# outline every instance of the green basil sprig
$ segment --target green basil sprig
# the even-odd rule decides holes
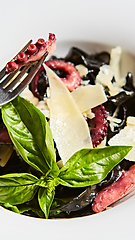
[[[61,169],[59,169],[56,162],[56,158],[52,135],[48,124],[43,114],[28,101],[18,96],[15,100],[2,106],[2,117],[14,145],[24,160],[30,165],[42,173],[42,175],[39,179],[31,174],[25,173],[5,174],[7,175],[0,176],[0,202],[4,206],[14,210],[12,211],[21,212],[15,206],[26,202],[32,200],[38,191],[38,201],[41,209],[44,213],[46,218],[48,218],[50,208],[53,203],[55,195],[55,187],[61,184],[68,187],[83,187],[96,184],[103,180],[112,169],[125,157],[132,147],[128,146],[117,146],[107,147],[100,149],[83,149],[74,154]]]
[[[43,114],[32,104],[20,97],[17,97],[16,99],[2,107],[2,117],[5,124],[8,130],[10,136],[16,148],[19,152],[23,159],[30,165],[38,170],[44,174],[48,174],[51,169],[53,164],[56,160],[52,135],[49,127]]]
[[[53,202],[55,194],[55,187],[51,188],[50,189],[49,187],[45,189],[41,188],[39,190],[38,194],[38,198],[39,204],[41,208],[44,213],[46,218],[48,218],[49,214],[50,208]]]
[[[8,174],[1,176],[0,177],[0,202],[3,203],[8,203],[14,205],[20,204],[32,200],[38,188],[38,184],[39,179],[31,174],[23,173],[21,174]]]
[[[115,166],[124,158],[131,149],[133,147],[117,146],[110,146],[108,147],[103,148],[87,149],[83,149],[75,153],[66,163],[60,170],[59,179],[60,184],[61,184],[68,187],[84,187],[96,184],[102,181]]]

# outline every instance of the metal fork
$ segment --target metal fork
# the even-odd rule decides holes
[[[20,70],[20,69],[14,72],[7,75],[6,72],[6,67],[3,68],[0,73],[0,106],[1,106],[9,102],[19,95],[32,80],[42,64],[46,57],[48,53],[45,53],[40,60],[36,62],[36,64],[32,62],[29,63]],[[32,40],[30,40],[20,51],[19,53],[25,51],[30,44],[31,44]],[[33,64],[35,64],[31,71],[28,73],[26,77],[25,76],[27,72]],[[17,55],[11,60],[12,61]]]

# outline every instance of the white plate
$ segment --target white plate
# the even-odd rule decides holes
[[[56,0],[47,1],[43,0],[25,0],[21,1],[11,0],[1,2],[0,27],[0,68],[2,68],[25,44],[31,37],[35,42],[40,37],[47,39],[49,31],[55,33],[58,40],[58,43],[56,53],[61,56],[68,52],[69,46],[84,46],[84,50],[89,50],[89,42],[93,42],[105,44],[109,44],[114,46],[119,45],[131,52],[135,54],[135,37],[134,24],[135,20],[134,13],[135,3],[131,0],[127,1],[115,0],[96,0],[92,1],[86,0]],[[95,239],[93,240],[102,239],[124,239],[134,239],[135,196],[115,208],[93,216],[74,219],[60,220],[48,220],[38,219],[22,216],[0,208],[0,235],[1,239],[30,239],[32,240],[41,238],[50,240],[55,239],[63,240],[70,239]]]

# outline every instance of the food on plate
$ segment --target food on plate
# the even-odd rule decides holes
[[[50,59],[45,61],[28,87],[17,98],[1,107],[2,117],[1,117],[0,140],[1,147],[8,147],[8,156],[1,153],[0,182],[0,205],[15,212],[30,216],[45,218],[69,218],[90,215],[104,210],[113,203],[127,194],[133,189],[135,180],[134,149],[134,138],[130,137],[135,135],[135,110],[131,107],[135,102],[135,90],[132,73],[128,72],[126,76],[121,76],[120,68],[120,64],[122,49],[119,47],[113,48],[110,53],[105,51],[98,53],[87,53],[77,47],[72,47],[66,56],[61,59],[51,55]],[[38,47],[38,42],[34,45],[30,45],[24,54],[23,53],[16,59],[13,62],[13,68],[9,69],[7,64],[7,74],[15,70],[14,65],[15,63],[19,69],[30,61],[35,61],[40,58],[43,52],[47,52],[52,53],[55,47],[55,34],[49,34],[49,40],[46,42],[40,38],[41,48]],[[129,136],[126,143],[122,142],[120,137],[124,130]]]

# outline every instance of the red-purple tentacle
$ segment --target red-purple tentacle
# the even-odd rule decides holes
[[[100,191],[99,193],[94,200],[92,206],[93,211],[97,213],[102,211],[108,206],[125,196],[135,185],[135,165],[131,166],[128,171],[123,171],[122,175],[117,181],[113,183],[109,186]]]
[[[64,62],[66,61],[56,60],[49,60],[51,61],[47,61],[46,64],[49,67],[54,70],[61,70],[65,72],[66,73],[66,77],[62,78],[61,79],[69,90],[70,91],[72,92],[74,90],[81,84],[81,78],[79,73],[74,66],[70,63]]]
[[[44,42],[46,41],[43,39],[37,39],[39,40],[35,43],[37,44],[30,44],[26,51],[24,52],[20,52],[17,56],[13,61],[7,63],[6,68],[6,73],[8,74],[16,70],[22,68],[20,67],[24,66],[30,62],[34,62],[39,60],[45,53],[48,53],[48,55],[52,54],[56,47],[56,39],[54,34],[51,33],[50,32],[48,41]]]
[[[101,106],[98,106],[92,109],[92,111],[95,115],[96,116],[92,119],[91,120],[92,125],[96,126],[94,127],[92,127],[90,132],[91,134],[92,141],[93,145],[94,148],[102,142],[105,137],[106,135],[107,137],[107,126],[108,128],[107,116],[105,108],[103,105],[99,105]]]
[[[0,145],[5,144],[12,144],[12,142],[10,138],[7,130],[5,126],[1,128],[0,129]]]

